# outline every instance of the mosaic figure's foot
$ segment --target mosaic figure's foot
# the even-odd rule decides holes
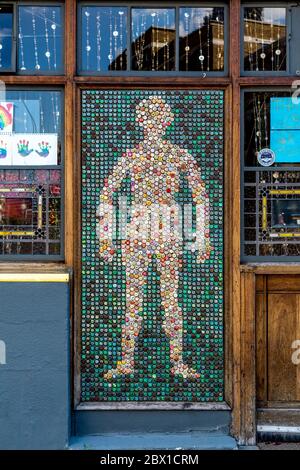
[[[200,378],[200,373],[197,372],[192,368],[180,361],[179,361],[175,363],[171,370],[171,374],[174,375],[180,375],[184,378]]]
[[[104,374],[104,379],[108,380],[112,379],[116,376],[132,374],[134,371],[134,370],[131,365],[127,362],[122,361],[118,361],[117,363],[117,367],[113,369],[111,369]]]

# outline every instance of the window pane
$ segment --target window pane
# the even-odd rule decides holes
[[[60,256],[62,235],[61,230],[61,169],[59,165],[61,160],[61,122],[62,110],[61,91],[47,91],[7,90],[6,95],[6,101],[0,102],[0,123],[2,122],[0,133],[0,256],[19,256],[23,255],[38,257],[43,255]]]
[[[0,71],[10,70],[12,67],[12,61],[13,29],[13,6],[2,6],[0,9]]]
[[[90,6],[82,8],[82,13],[81,26],[82,30],[81,45],[81,70],[87,72],[94,72],[109,71],[126,70],[127,66],[127,9],[119,7],[103,7]]]
[[[18,58],[18,69],[23,72],[48,73],[46,72],[56,73],[61,73],[63,69],[62,20],[62,12],[61,7],[49,6],[45,7],[39,6],[20,6],[19,11]]]
[[[170,71],[175,69],[175,9],[150,9],[134,8],[132,11],[132,70],[161,71]]]
[[[180,22],[179,26],[180,44],[179,48],[180,52],[180,71],[224,71],[224,8],[180,8]]]
[[[287,257],[300,256],[300,250],[300,107],[293,100],[289,92],[280,92],[262,91],[262,92],[245,92],[244,151],[244,185],[243,189],[244,257],[250,256],[259,259],[280,261]]]
[[[244,8],[244,70],[249,71],[286,71],[286,8],[266,8],[262,7],[250,8]]]

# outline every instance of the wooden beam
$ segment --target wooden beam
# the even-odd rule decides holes
[[[239,436],[239,443],[243,445],[256,445],[256,365],[255,356],[256,342],[255,319],[255,275],[252,273],[243,273],[241,277],[241,343],[240,350],[241,370],[240,374],[241,380],[240,384],[241,404],[240,412],[241,426]]]

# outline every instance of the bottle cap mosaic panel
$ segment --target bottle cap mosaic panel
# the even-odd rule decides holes
[[[224,376],[223,357],[223,137],[224,99],[222,91],[102,90],[83,90],[82,95],[82,265],[81,350],[81,402],[209,402],[222,401]],[[166,233],[166,220],[171,221]]]

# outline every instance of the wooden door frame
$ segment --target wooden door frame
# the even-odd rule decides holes
[[[75,251],[77,255],[74,261],[74,333],[74,406],[76,410],[104,410],[129,409],[150,410],[156,409],[173,410],[177,409],[194,410],[230,410],[232,406],[232,375],[231,370],[232,366],[231,309],[231,297],[230,293],[231,287],[232,267],[230,262],[232,249],[232,243],[230,233],[230,225],[226,224],[226,220],[232,220],[231,207],[230,203],[232,162],[230,156],[230,151],[231,117],[231,101],[232,93],[230,84],[222,78],[221,84],[201,84],[201,79],[197,81],[185,78],[176,79],[176,84],[171,86],[166,79],[161,77],[152,79],[150,88],[147,80],[134,77],[128,77],[120,83],[119,77],[111,79],[109,84],[101,78],[95,77],[91,80],[84,80],[84,76],[77,80],[76,93],[76,143],[75,186],[77,190],[75,200],[75,224],[77,228],[75,240]],[[224,331],[223,329],[225,351],[224,358],[224,402],[216,403],[175,403],[167,402],[161,403],[149,402],[134,403],[136,402],[116,403],[99,402],[95,403],[80,403],[80,377],[81,335],[81,262],[80,258],[81,248],[81,162],[81,91],[87,89],[124,90],[145,90],[150,89],[159,90],[219,90],[224,92],[224,281]]]

